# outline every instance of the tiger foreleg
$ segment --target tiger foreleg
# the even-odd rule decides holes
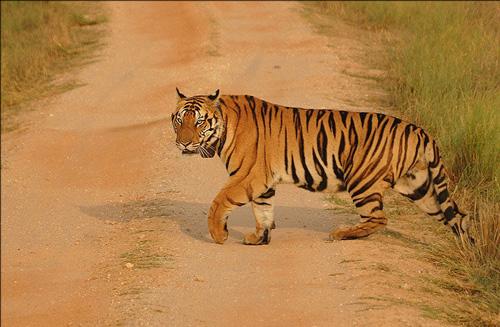
[[[235,186],[231,187],[226,187],[222,189],[213,201],[208,214],[208,226],[210,234],[214,241],[219,244],[223,244],[228,238],[227,218],[231,211],[236,207],[246,204],[248,200],[245,189],[240,186]]]
[[[382,197],[381,193],[371,193],[370,195],[357,199],[353,200],[361,217],[361,222],[353,226],[347,227],[343,227],[336,229],[330,233],[330,239],[334,240],[355,239],[368,236],[376,231],[385,227],[387,223],[387,220],[382,210],[383,208]]]
[[[276,227],[274,222],[273,213],[273,209],[274,189],[270,189],[260,196],[252,201],[252,207],[256,222],[256,228],[255,232],[246,234],[243,240],[244,244],[251,245],[255,245],[268,244],[271,239],[271,230]]]

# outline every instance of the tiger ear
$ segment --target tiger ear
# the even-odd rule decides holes
[[[218,100],[219,96],[219,89],[217,89],[214,94],[208,96],[208,97],[211,101],[215,101]]]
[[[186,96],[181,93],[177,87],[176,86],[177,96],[178,94],[178,99],[181,100],[186,98]]]

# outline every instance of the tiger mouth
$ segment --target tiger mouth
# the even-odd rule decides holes
[[[185,149],[181,150],[183,155],[191,156],[192,155],[198,154],[203,158],[211,158],[215,155],[216,149],[214,145],[213,145],[207,148],[200,146],[194,150]]]

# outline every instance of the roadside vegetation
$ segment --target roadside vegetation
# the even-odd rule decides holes
[[[382,81],[389,91],[393,106],[403,117],[423,127],[437,139],[443,157],[454,185],[454,197],[463,209],[467,211],[475,221],[474,230],[475,244],[447,239],[432,245],[428,252],[430,258],[448,271],[452,279],[432,281],[437,285],[460,298],[462,306],[446,311],[446,318],[455,323],[478,326],[499,324],[500,300],[500,150],[500,120],[498,112],[500,105],[500,5],[495,2],[323,2],[305,4],[306,8],[328,19],[341,19],[349,23],[374,32],[384,39],[385,54],[377,63],[389,73]]]
[[[30,101],[75,87],[77,82],[65,79],[57,81],[56,77],[70,68],[89,60],[91,52],[99,47],[99,40],[103,30],[95,26],[106,21],[101,4],[93,2],[62,2],[40,1],[1,1],[1,89],[2,129],[11,128],[11,123],[5,121],[22,108]]]

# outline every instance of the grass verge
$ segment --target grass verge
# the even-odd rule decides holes
[[[21,109],[26,107],[27,102],[49,95],[69,89],[77,85],[76,81],[55,81],[56,76],[74,66],[83,63],[90,58],[90,54],[100,45],[99,40],[103,33],[102,29],[96,26],[106,21],[106,17],[103,12],[102,4],[91,2],[11,1],[1,1],[1,101],[3,130],[12,128],[11,120],[12,116]]]
[[[475,221],[473,228],[476,244],[456,242],[450,237],[428,248],[428,254],[435,263],[445,268],[454,279],[435,283],[458,295],[467,304],[444,316],[453,322],[469,325],[494,325],[499,323],[500,299],[500,189],[499,184],[500,170],[499,133],[500,123],[497,111],[500,106],[500,71],[499,67],[500,37],[500,4],[493,2],[423,2],[323,2],[306,4],[307,8],[328,19],[342,19],[357,26],[374,31],[385,38],[386,52],[378,64],[385,67],[388,73],[383,82],[389,90],[394,107],[406,118],[423,127],[437,139],[455,188],[454,196]]]

